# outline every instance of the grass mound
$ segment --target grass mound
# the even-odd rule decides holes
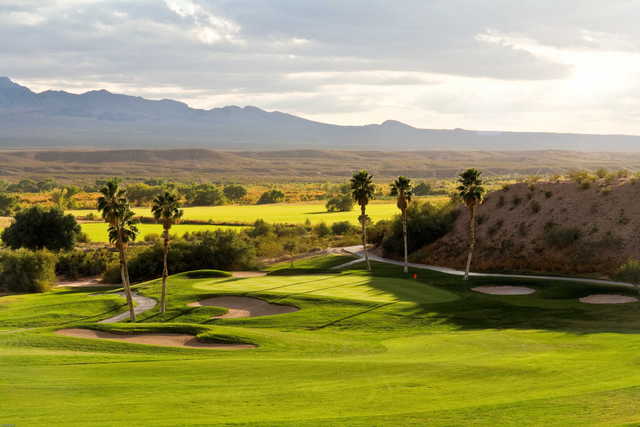
[[[192,279],[219,278],[228,277],[232,277],[231,273],[219,270],[207,269],[201,270],[196,270],[184,273],[182,275],[187,278]]]

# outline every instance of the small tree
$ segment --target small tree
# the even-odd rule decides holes
[[[292,269],[294,266],[294,254],[297,248],[297,244],[296,244],[295,240],[289,240],[284,244],[283,248],[288,252],[290,257],[291,267]]]
[[[408,255],[407,232],[407,209],[412,197],[412,188],[411,179],[401,176],[391,184],[391,195],[397,197],[397,206],[401,212],[402,220],[404,251],[404,273],[408,273]]]
[[[458,181],[460,185],[457,188],[459,196],[467,207],[469,211],[469,247],[467,260],[465,269],[464,280],[468,280],[470,267],[473,253],[476,241],[476,208],[482,203],[485,191],[481,177],[480,179],[481,172],[476,169],[468,169],[459,175]]]
[[[2,241],[12,249],[25,248],[35,250],[44,248],[55,251],[72,249],[81,231],[80,227],[72,215],[65,215],[61,210],[54,208],[45,209],[39,206],[35,206],[22,211],[16,215],[14,223],[2,232]]]
[[[164,192],[155,198],[151,209],[155,219],[159,223],[163,225],[163,262],[162,285],[160,312],[165,314],[166,308],[166,295],[168,271],[168,261],[167,263],[171,227],[179,221],[183,214],[179,198],[175,194],[168,192]]]
[[[350,182],[351,194],[354,200],[361,207],[361,214],[358,219],[362,228],[362,240],[363,248],[367,269],[371,272],[371,267],[368,255],[367,246],[366,226],[369,222],[369,218],[366,214],[366,207],[370,200],[374,198],[375,190],[375,185],[372,181],[373,177],[365,170],[361,170],[353,175]]]
[[[20,200],[18,196],[7,193],[0,193],[0,216],[14,216],[19,209],[19,200]]]
[[[237,201],[241,199],[247,195],[247,191],[245,187],[235,184],[229,184],[224,187],[223,192],[226,198],[232,201]]]
[[[275,189],[266,192],[262,194],[257,203],[258,204],[264,204],[279,203],[284,201],[285,196],[282,191]]]
[[[127,249],[128,243],[135,240],[138,230],[133,221],[133,212],[131,211],[126,191],[120,187],[118,180],[114,178],[106,183],[100,190],[101,195],[98,200],[97,204],[97,208],[101,213],[103,218],[109,225],[108,232],[109,236],[109,240],[116,248],[119,252],[120,256],[120,272],[130,314],[130,319],[133,323],[136,319],[133,303],[132,293],[130,287],[127,260]]]
[[[353,200],[349,194],[341,194],[330,198],[327,202],[326,207],[328,212],[344,212],[352,210],[354,205]]]

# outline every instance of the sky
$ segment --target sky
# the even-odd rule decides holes
[[[155,99],[176,99],[198,108],[253,105],[264,109],[282,111],[325,122],[352,125],[379,123],[390,118],[423,128],[451,128],[592,133],[640,134],[640,0],[145,0],[0,0],[0,73],[36,91],[55,89],[77,93],[98,89]]]

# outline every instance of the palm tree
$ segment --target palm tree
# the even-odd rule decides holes
[[[153,201],[151,210],[154,216],[155,220],[163,226],[163,262],[162,285],[160,312],[163,313],[166,311],[166,292],[168,272],[168,264],[167,260],[168,254],[171,227],[179,221],[183,214],[179,197],[173,193],[166,191],[157,196]]]
[[[459,175],[458,181],[460,185],[457,188],[459,196],[469,210],[469,249],[464,276],[464,280],[468,280],[471,262],[476,240],[476,208],[482,203],[485,191],[481,177],[480,179],[481,172],[475,169],[468,169]]]
[[[352,197],[361,208],[361,214],[358,219],[362,227],[362,239],[363,247],[367,269],[371,272],[371,266],[368,258],[366,228],[369,219],[366,213],[366,207],[370,200],[374,198],[375,186],[372,181],[373,177],[365,170],[360,171],[355,173],[351,179],[350,184]]]
[[[407,209],[413,195],[413,190],[411,180],[403,176],[399,176],[391,185],[391,196],[397,196],[397,207],[400,209],[402,217],[403,238],[404,246],[404,273],[408,273],[408,254],[407,231]]]
[[[120,264],[121,276],[124,289],[130,314],[130,320],[135,322],[135,315],[129,279],[126,250],[129,242],[135,240],[138,231],[133,221],[133,213],[130,209],[125,190],[121,188],[117,180],[114,179],[107,182],[104,187],[100,190],[101,195],[98,200],[97,209],[101,212],[103,219],[109,224],[109,239],[119,252],[120,256]]]

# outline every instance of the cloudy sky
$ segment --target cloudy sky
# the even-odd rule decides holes
[[[184,101],[194,107],[209,108],[227,105],[250,105],[297,114],[315,120],[344,124],[365,124],[397,119],[418,127],[640,134],[640,0],[148,0],[0,0],[0,73],[38,91],[54,88],[77,92],[103,88],[113,91],[152,98],[170,98]]]

